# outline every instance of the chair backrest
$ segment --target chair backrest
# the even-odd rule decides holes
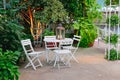
[[[78,48],[80,43],[81,37],[81,36],[74,35],[73,40],[73,42],[77,42],[77,48]]]
[[[72,46],[73,43],[73,39],[67,38],[63,40],[61,40],[59,45],[62,46]]]
[[[44,38],[45,44],[45,48],[48,49],[53,49],[57,48],[57,43],[55,42],[56,38],[56,36],[45,36]]]
[[[44,36],[44,39],[56,39],[56,36]]]
[[[26,54],[33,52],[34,52],[34,50],[31,43],[30,39],[25,39],[27,40],[21,40],[21,43],[25,53]]]

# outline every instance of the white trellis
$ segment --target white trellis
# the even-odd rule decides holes
[[[111,20],[110,20],[111,15],[113,15],[113,14],[117,14],[119,18],[120,17],[120,0],[119,0],[119,5],[117,5],[117,7],[114,9],[112,8],[113,5],[112,5],[112,0],[110,0],[110,5],[109,5],[109,8],[107,8],[105,9],[105,13],[106,13],[106,19],[107,19],[107,17],[109,17],[109,23],[108,24],[106,24],[106,26],[105,26],[105,30],[107,29],[107,31],[105,31],[105,34],[107,34],[108,35],[108,44],[106,44],[107,47],[106,46],[105,53],[107,53],[108,52],[108,61],[110,59],[110,49],[111,49],[111,47],[115,47],[116,50],[117,50],[117,58],[118,58],[118,48],[120,47],[118,45],[119,43],[117,45],[117,47],[116,46],[111,45],[111,43],[110,43],[110,36],[112,31],[111,30]],[[116,28],[115,28],[116,26],[114,26],[113,33],[119,34],[119,23],[117,24],[118,25],[118,27],[117,27],[117,31],[116,31]],[[114,13],[112,14],[112,13]],[[116,32],[117,32],[117,33]]]
[[[111,21],[110,23],[111,19],[110,21],[111,15],[113,15],[114,14],[118,16],[119,20],[120,18],[120,0],[119,0],[119,4],[117,5],[112,5],[112,0],[109,0],[110,2],[109,6],[107,6],[103,7],[100,11],[102,11],[104,14],[104,20],[105,23],[101,25],[104,25],[104,29],[100,28],[100,29],[100,31],[99,31],[98,30],[99,35],[98,33],[98,37],[101,33],[100,33],[101,30],[102,33],[101,37],[103,37],[100,39],[105,39],[106,36],[108,36],[108,42],[109,43],[105,44],[105,57],[107,54],[108,58],[107,56],[108,60],[110,60],[110,51],[113,47],[117,52],[117,60],[118,58],[118,54],[120,53],[118,53],[120,45],[119,42],[120,41],[118,37],[118,44],[117,42],[116,46],[112,45],[110,41],[110,37],[112,37],[109,35],[113,34],[117,34],[119,37],[120,33],[120,29],[119,28],[120,26],[119,21],[117,25],[118,26],[113,26],[113,28],[111,31]],[[109,22],[107,23],[105,22],[107,19],[108,18],[109,18]],[[98,44],[99,46],[99,41]]]

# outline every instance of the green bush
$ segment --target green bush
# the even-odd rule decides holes
[[[77,23],[76,21],[73,26],[75,27],[73,28],[81,31],[77,32],[77,34],[80,32],[81,39],[80,44],[81,47],[91,47],[89,46],[92,42],[93,45],[95,39],[97,38],[97,27],[92,23],[93,22],[88,19],[84,18],[80,18]]]
[[[0,49],[0,80],[18,80],[19,78],[20,72],[19,74],[18,67],[16,66],[16,62],[18,59],[18,55],[19,57],[20,53],[16,51],[17,52],[9,51],[3,52],[1,48]]]
[[[120,51],[118,51],[118,60],[120,60]]]
[[[4,50],[2,51],[10,50],[14,51],[19,50],[19,52],[22,48],[20,42],[21,38],[26,35],[25,34],[25,33],[22,32],[23,28],[24,30],[23,26],[20,25],[17,18],[11,14],[15,14],[15,11],[14,11],[10,9],[8,10],[0,10],[0,47]]]

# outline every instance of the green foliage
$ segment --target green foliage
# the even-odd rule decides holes
[[[118,60],[120,60],[120,51],[118,51]]]
[[[114,5],[118,5],[119,4],[119,0],[111,0],[111,4]],[[105,0],[106,5],[110,5],[110,0]]]
[[[82,38],[81,37],[80,46],[83,47],[89,47],[90,44],[95,42],[93,41],[96,39],[97,35],[97,29],[95,25],[88,19],[82,18],[80,18],[77,23],[76,21],[73,26],[75,27],[73,28],[79,30],[80,29],[80,34]],[[77,35],[80,35],[78,34],[79,32],[78,32]]]
[[[18,57],[20,54],[20,52],[15,51],[17,52],[9,51],[3,52],[1,48],[0,49],[0,80],[18,80],[19,78],[20,72],[19,74],[18,68],[19,67],[15,66],[17,59],[18,61]]]
[[[110,55],[109,53],[110,57],[109,60],[113,60],[111,61],[116,60],[117,60],[117,53],[116,49],[112,49],[114,48],[110,49]],[[108,50],[105,58],[108,59]]]
[[[116,45],[118,41],[118,35],[116,34],[111,34],[110,37],[110,43],[114,45]],[[108,43],[109,41],[109,39],[108,35],[105,39],[105,42]]]
[[[68,13],[69,11],[69,15],[71,19],[73,19],[71,18],[77,19],[77,17],[83,16],[84,12],[83,11],[83,7],[82,3],[83,5],[83,0],[76,0],[78,1],[74,0],[60,0],[63,4],[65,9],[67,10]]]
[[[102,13],[98,12],[97,8],[98,10],[100,7],[96,2],[96,0],[76,0],[78,1],[74,0],[60,0],[63,4],[65,8],[69,13],[70,18],[76,20],[80,17],[88,17],[92,19],[94,19],[98,17],[100,18],[103,16],[99,15]],[[91,15],[92,14],[94,15]]]
[[[73,38],[73,33],[65,33],[65,37],[68,38]]]
[[[67,13],[65,9],[64,8],[63,4],[58,0],[44,0],[41,2],[45,5],[43,5],[44,9],[41,11],[36,12],[34,15],[35,18],[40,20],[42,22],[48,24],[51,22],[56,23],[59,19],[59,21],[63,21],[67,16]]]
[[[22,49],[21,48],[21,46],[20,41],[21,37],[25,35],[22,31],[24,29],[23,26],[20,25],[16,16],[16,10],[10,9],[8,10],[0,10],[0,36],[1,34],[0,39],[0,46],[4,51],[7,50],[12,50],[13,51]]]
[[[120,20],[119,18],[118,15],[114,14],[113,15],[112,14],[109,20],[109,16],[106,21],[108,25],[109,23],[110,22],[111,27],[113,27],[116,26],[120,22]],[[110,21],[109,21],[110,20]]]
[[[50,29],[45,29],[43,35],[44,36],[50,36],[54,35],[54,32],[49,30]]]
[[[101,12],[97,10],[101,8],[100,7],[97,3],[96,0],[83,0],[85,1],[86,15],[85,17],[87,17],[93,21],[94,21],[94,22],[98,20],[96,19],[101,20],[102,18],[102,12]]]
[[[97,10],[101,7],[95,2],[97,1],[93,0],[82,0],[81,3],[78,4],[81,4],[82,7],[80,7],[82,11],[80,12],[83,12],[83,15],[76,19],[78,19],[78,21],[76,21],[73,25],[75,30],[76,28],[77,32],[76,34],[79,35],[81,35],[82,39],[81,38],[80,46],[85,47],[90,47],[88,46],[92,43],[94,43],[94,41],[97,36],[97,28],[94,24],[95,21],[97,21],[97,19],[101,19],[102,17],[102,13]]]

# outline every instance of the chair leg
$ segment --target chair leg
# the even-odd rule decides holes
[[[48,63],[49,61],[49,50],[47,50],[46,53],[46,59]]]
[[[78,63],[80,62],[75,58],[74,54],[71,54],[71,56],[70,61],[72,58]]]
[[[71,66],[71,64],[69,58],[67,62],[67,63],[70,68]],[[68,53],[68,57],[71,57],[70,53],[69,55]]]
[[[60,69],[60,63],[59,65],[60,61],[60,56],[58,56],[57,64],[59,71]]]
[[[59,65],[60,61],[60,56],[56,54],[55,57],[56,55],[55,60],[53,67],[55,67],[57,64],[59,70],[60,68],[60,63]]]
[[[55,57],[55,61],[53,66],[54,68],[57,64],[57,66],[60,71],[60,62],[61,60],[64,64],[69,66],[70,67],[71,66],[70,62],[70,58],[67,59],[67,61],[64,61],[65,59],[64,60],[65,56],[71,57],[71,55],[69,54],[66,55],[66,53],[62,58],[61,55],[57,55],[56,53]]]
[[[39,63],[40,66],[42,67],[43,66],[40,60],[38,59],[37,59]]]
[[[35,71],[36,69],[36,68],[32,62],[31,60],[25,67],[26,69],[28,66],[32,66]]]
[[[98,38],[98,48],[100,48],[100,43],[99,45],[100,41],[99,43],[100,40]]]
[[[30,66],[31,66],[30,62],[23,68],[26,68]]]
[[[24,67],[26,68],[30,66],[32,66],[35,71],[36,69],[36,67],[41,66],[42,67],[43,66],[40,60],[39,61],[39,57],[36,57],[31,60],[29,60],[29,63]],[[33,64],[37,61],[38,61],[39,65],[34,66],[36,65]]]
[[[55,67],[58,59],[58,57],[59,56],[55,55],[55,61],[53,67]]]

